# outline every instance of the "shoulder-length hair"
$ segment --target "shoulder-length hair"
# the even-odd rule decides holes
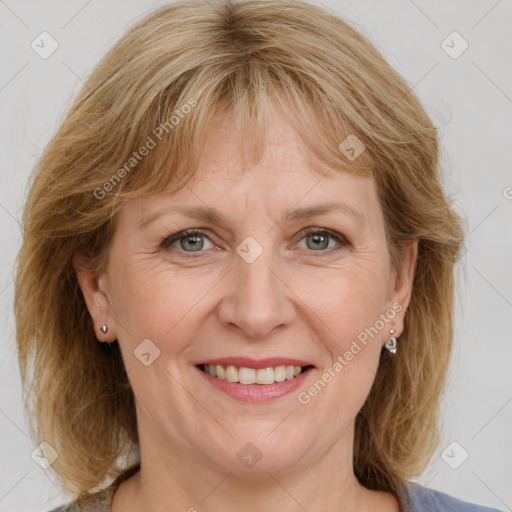
[[[241,133],[257,131],[257,155],[262,155],[265,133],[274,108],[283,109],[311,154],[337,172],[350,172],[374,178],[384,216],[388,246],[393,264],[399,266],[405,243],[418,240],[418,253],[412,292],[398,354],[392,358],[383,350],[375,382],[355,423],[354,472],[362,484],[371,489],[397,491],[406,480],[424,470],[437,446],[439,408],[452,346],[455,284],[454,271],[463,237],[463,224],[443,189],[439,167],[437,131],[412,90],[366,38],[332,12],[299,0],[202,1],[181,0],[152,12],[129,29],[94,69],[32,172],[23,218],[23,241],[17,260],[15,287],[16,335],[26,408],[31,418],[31,433],[37,443],[47,441],[59,454],[51,466],[64,490],[82,498],[109,479],[123,474],[119,458],[138,443],[134,398],[118,346],[109,355],[100,349],[73,265],[75,255],[84,253],[93,269],[104,270],[116,212],[127,200],[164,189],[178,190],[194,176],[208,129],[224,112],[233,111]],[[347,136],[356,136],[365,149],[356,160],[342,148]]]

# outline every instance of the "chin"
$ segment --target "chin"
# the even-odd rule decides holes
[[[285,471],[296,466],[304,456],[304,448],[307,443],[303,436],[296,435],[285,430],[272,432],[265,423],[265,428],[260,427],[245,430],[245,435],[239,435],[229,441],[229,447],[225,445],[220,447],[220,452],[214,461],[221,464],[226,471],[241,475],[264,476],[268,477],[268,473]]]

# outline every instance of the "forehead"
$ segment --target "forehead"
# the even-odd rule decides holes
[[[299,164],[304,169],[309,168],[313,171],[319,162],[315,162],[312,155],[304,145],[302,140],[297,132],[278,108],[272,114],[265,131],[259,126],[254,125],[243,136],[238,127],[233,112],[228,112],[211,124],[203,145],[198,175],[198,179],[207,179],[213,177],[208,175],[209,171],[213,171],[216,177],[235,178],[233,171],[238,170],[241,176],[246,167],[258,167],[258,163],[269,171],[275,166],[284,171],[288,166],[291,170]],[[257,156],[257,148],[264,149],[261,155]],[[320,170],[320,174],[325,174],[325,171]],[[228,171],[223,174],[222,169]]]
[[[232,114],[226,114],[212,124],[203,145],[198,166],[192,178],[185,187],[171,194],[164,192],[136,200],[138,217],[148,217],[157,208],[191,206],[224,210],[228,214],[241,215],[237,208],[245,208],[245,215],[258,211],[260,215],[263,210],[273,217],[285,215],[291,210],[340,201],[360,211],[363,217],[370,217],[379,208],[374,180],[371,176],[361,176],[342,168],[333,168],[315,159],[305,146],[301,138],[286,119],[276,109],[266,132],[261,158],[254,158],[254,143],[260,141],[257,130],[252,137],[242,138]]]
[[[318,160],[308,149],[299,135],[277,108],[273,114],[266,133],[256,132],[252,138],[242,138],[232,114],[227,114],[212,125],[206,137],[198,167],[191,181],[198,187],[224,186],[225,182],[230,182],[232,186],[237,182],[256,181],[260,184],[268,183],[270,188],[269,192],[277,193],[275,186],[278,181],[289,186],[305,187],[307,183],[318,184],[320,189],[325,187],[327,193],[336,184],[343,188],[358,188],[371,189],[374,185],[372,176],[358,176],[347,166],[334,168]],[[262,153],[256,157],[256,148],[262,143]]]

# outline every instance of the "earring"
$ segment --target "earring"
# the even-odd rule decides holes
[[[104,351],[109,352],[112,350],[112,343],[105,340],[103,341],[98,341],[98,342],[100,346]],[[107,324],[103,324],[100,329],[100,331],[104,334],[106,334],[108,330]]]
[[[386,341],[385,346],[391,353],[395,354],[397,350],[397,342],[396,338],[392,336],[391,338]],[[390,331],[391,336],[395,332],[392,328]]]

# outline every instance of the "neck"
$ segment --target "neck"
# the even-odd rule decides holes
[[[338,478],[328,478],[314,490],[309,481],[303,478],[299,481],[291,474],[273,474],[269,473],[265,476],[246,478],[229,472],[219,476],[215,486],[210,479],[202,480],[203,472],[196,472],[196,478],[193,484],[188,480],[174,474],[172,484],[166,484],[168,477],[163,475],[156,476],[141,465],[141,470],[119,487],[126,486],[122,498],[116,493],[112,508],[113,512],[121,511],[128,512],[139,510],[150,512],[169,512],[169,510],[179,510],[191,512],[233,512],[242,510],[249,512],[259,512],[263,510],[279,510],[283,512],[302,510],[325,510],[370,512],[374,510],[370,505],[373,500],[372,493],[360,485],[355,478],[337,486]]]
[[[150,512],[167,512],[171,510],[194,512],[212,512],[221,510],[225,512],[258,512],[262,510],[279,510],[283,512],[302,510],[325,510],[370,512],[383,493],[368,490],[360,485],[354,475],[352,465],[353,423],[346,428],[334,446],[325,453],[308,454],[294,464],[290,469],[269,468],[259,463],[248,473],[223,467],[213,460],[177,444],[168,447],[155,441],[163,441],[157,432],[149,429],[142,429],[147,435],[140,438],[141,467],[136,474],[121,484],[114,496],[112,512],[143,510]]]

